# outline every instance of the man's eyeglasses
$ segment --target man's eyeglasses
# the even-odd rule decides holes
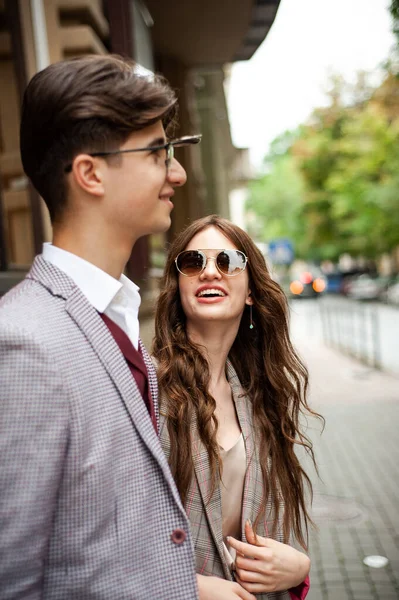
[[[215,260],[216,266],[220,273],[227,276],[233,276],[237,275],[245,270],[248,260],[247,256],[242,252],[238,250],[228,249],[218,250],[216,257],[207,257],[204,250],[190,250],[179,253],[175,260],[175,264],[178,271],[183,275],[190,277],[197,276],[205,270],[208,260]]]
[[[154,152],[165,149],[166,153],[165,165],[167,172],[174,157],[174,148],[197,144],[201,141],[202,135],[198,134],[199,135],[186,136],[167,142],[161,145],[142,147],[144,148],[126,149],[100,152],[88,153],[91,157],[103,157],[121,154],[139,152],[145,151],[150,152]],[[64,170],[67,173],[72,171],[72,163],[67,165]]]

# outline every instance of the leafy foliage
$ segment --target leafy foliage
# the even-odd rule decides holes
[[[365,73],[361,74],[354,89],[337,76],[332,82],[329,107],[315,110],[309,121],[294,132],[286,132],[272,144],[270,153],[265,162],[270,171],[252,185],[248,208],[257,218],[253,220],[257,234],[265,241],[278,237],[290,237],[294,243],[297,256],[317,260],[328,259],[335,260],[344,252],[374,258],[384,252],[389,252],[399,245],[399,80],[388,65],[386,75],[379,88],[374,89],[369,85]]]
[[[392,0],[391,2],[390,11],[392,16],[393,22],[393,32],[395,35],[397,39],[398,45],[399,43],[399,0]]]

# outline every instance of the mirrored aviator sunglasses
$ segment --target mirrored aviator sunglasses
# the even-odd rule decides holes
[[[219,251],[215,257],[207,257],[204,251],[198,250],[183,251],[176,257],[175,262],[177,270],[183,275],[190,277],[199,275],[206,267],[208,260],[215,260],[216,266],[220,273],[227,276],[236,276],[245,270],[248,260],[246,255],[239,250],[225,249]]]

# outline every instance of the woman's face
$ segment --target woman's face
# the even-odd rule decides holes
[[[227,276],[220,272],[217,267],[214,259],[221,250],[226,249],[237,250],[236,246],[216,227],[210,226],[193,237],[184,250],[202,250],[208,259],[205,269],[200,274],[189,277],[179,273],[179,290],[183,309],[187,319],[187,325],[194,324],[199,325],[207,321],[218,322],[230,322],[238,327],[246,304],[252,304],[249,287],[248,273],[246,269],[235,276]]]

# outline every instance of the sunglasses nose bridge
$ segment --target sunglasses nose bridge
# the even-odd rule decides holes
[[[205,264],[202,270],[201,275],[206,276],[210,276],[215,277],[215,275],[220,275],[220,273],[219,269],[217,265],[217,257],[213,257],[211,256],[209,257],[205,257]]]

